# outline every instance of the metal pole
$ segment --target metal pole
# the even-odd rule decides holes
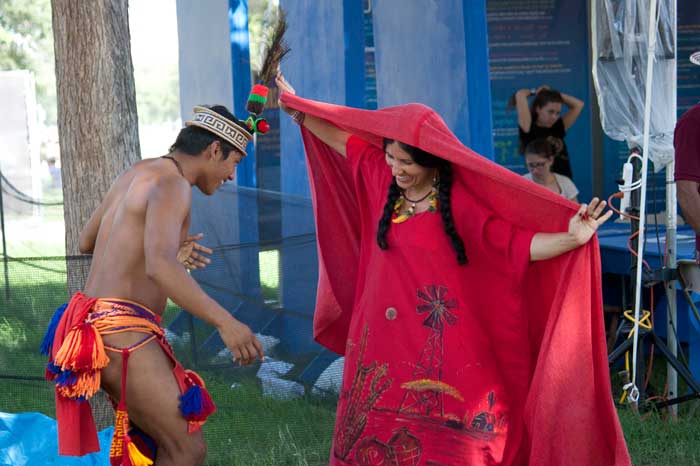
[[[676,186],[674,182],[674,161],[668,164],[666,171],[666,246],[667,262],[666,267],[670,270],[676,269],[677,265],[676,238],[677,225],[676,206]],[[673,357],[677,356],[677,342],[676,338],[677,320],[677,306],[676,302],[677,292],[677,280],[671,280],[666,283],[665,288],[668,305],[667,310],[667,345]],[[669,360],[667,366],[668,398],[672,399],[678,396],[677,373]],[[669,409],[675,414],[677,414],[677,405],[672,405]]]
[[[631,383],[635,389],[639,399],[644,400],[646,396],[644,383],[637,383],[645,372],[644,367],[644,357],[642,353],[637,353],[634,347],[639,337],[638,335],[639,329],[635,327],[635,336],[633,337],[632,360],[630,371],[628,375]],[[637,301],[643,298],[636,294],[637,288],[637,275],[636,270],[638,266],[637,258],[630,254],[631,266],[630,278],[631,302],[633,309],[637,309]],[[629,193],[630,201],[628,213],[635,217],[640,218],[640,207],[641,189],[635,189]],[[632,180],[641,179],[641,172],[642,162],[636,157],[632,159],[633,171]],[[630,221],[630,229],[631,233],[640,233],[641,220],[637,220],[633,218]],[[638,236],[631,240],[631,248],[638,251],[639,245],[639,238]],[[633,405],[636,408],[638,401],[630,397]],[[630,153],[638,152],[634,150]]]
[[[641,314],[641,296],[643,255],[645,243],[646,207],[650,131],[651,109],[651,99],[653,70],[656,42],[656,34],[657,0],[650,0],[648,30],[647,58],[645,96],[642,154],[641,183],[640,213],[639,230],[637,252],[635,300],[633,351],[633,361],[637,361],[638,351],[639,329],[639,321]],[[629,394],[630,400],[635,403],[639,400],[639,386],[643,387],[643,383],[637,385],[638,378],[643,381],[643,374],[637,374],[637,368],[636,363],[633,367],[632,385]]]
[[[675,169],[675,163],[673,159],[666,167],[666,235],[667,265],[668,269],[673,270],[677,268],[677,191],[674,179]],[[676,337],[677,319],[677,280],[672,280],[666,284],[666,293],[668,305],[667,312],[667,345],[671,353],[676,357],[678,348]],[[678,396],[677,373],[669,360],[667,364],[668,398],[672,399]],[[677,61],[677,7],[676,0],[672,0],[674,25],[673,29],[674,55]],[[673,67],[673,97],[670,104],[673,108],[673,114],[675,118],[677,112],[676,107],[677,96],[676,79],[676,67]],[[673,405],[669,408],[673,414],[677,416],[677,405]]]
[[[3,189],[2,182],[3,176],[0,170],[0,230],[2,233],[2,247],[4,268],[5,286],[5,290],[6,300],[9,301],[10,297],[9,280],[8,257],[7,253],[6,238],[6,232],[4,218],[4,210]]]

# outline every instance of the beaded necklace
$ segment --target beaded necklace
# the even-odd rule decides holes
[[[412,200],[406,197],[405,193],[403,191],[400,195],[394,206],[394,218],[392,218],[392,223],[400,223],[404,222],[415,215],[416,204],[427,199],[429,203],[428,212],[436,212],[438,203],[437,198],[437,186],[433,186],[433,188],[423,197],[417,200]],[[401,212],[401,206],[405,200],[409,205],[408,209]]]

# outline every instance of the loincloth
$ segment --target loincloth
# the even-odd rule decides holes
[[[188,432],[196,432],[206,420],[216,409],[200,377],[193,371],[185,370],[177,360],[161,326],[161,318],[142,305],[127,300],[89,298],[77,292],[67,304],[58,308],[51,321],[42,345],[42,352],[50,357],[45,373],[46,379],[55,382],[56,406],[59,440],[59,455],[79,456],[99,450],[97,435],[88,400],[100,389],[101,372],[109,363],[108,351],[122,354],[121,398],[115,408],[115,426],[110,453],[112,466],[123,464],[144,465],[152,464],[150,455],[144,456],[130,437],[131,432],[125,395],[129,354],[155,340],[174,364],[173,373],[180,389],[180,411],[188,423]],[[123,349],[104,344],[102,336],[124,332],[137,332],[145,336],[138,342]]]

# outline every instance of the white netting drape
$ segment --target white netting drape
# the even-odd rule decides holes
[[[658,20],[656,24],[656,41],[650,40],[649,30],[650,2],[646,0],[594,0],[592,6],[592,44],[593,76],[597,94],[603,130],[612,139],[627,142],[630,147],[642,147],[648,58],[650,45],[652,46],[654,63],[652,77],[649,155],[657,172],[673,159],[673,132],[676,120],[675,89],[676,78],[675,41],[674,33],[676,12],[675,1],[658,0]]]

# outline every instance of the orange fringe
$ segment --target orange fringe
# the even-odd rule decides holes
[[[76,398],[83,397],[84,399],[88,399],[94,395],[100,389],[101,381],[101,374],[99,370],[95,371],[89,370],[91,371],[82,371],[78,373],[77,380],[74,384],[66,386],[57,386],[56,388],[58,393],[67,398]]]
[[[64,340],[62,345],[57,353],[54,364],[60,366],[62,370],[70,370],[77,371],[89,369],[95,370],[105,368],[109,362],[101,336],[95,326],[88,323],[83,323],[71,329]]]
[[[100,371],[108,365],[110,361],[102,338],[102,334],[114,334],[126,332],[135,332],[159,336],[163,336],[163,329],[157,324],[139,316],[123,315],[131,310],[110,301],[97,300],[91,313],[84,322],[77,325],[69,331],[57,353],[54,362],[61,370],[74,372],[78,378],[74,384],[67,386],[57,386],[58,393],[69,398],[90,398],[99,390],[101,380]],[[114,315],[107,315],[97,318],[92,317],[95,313],[114,311]],[[130,349],[135,350],[151,341],[150,339]]]

